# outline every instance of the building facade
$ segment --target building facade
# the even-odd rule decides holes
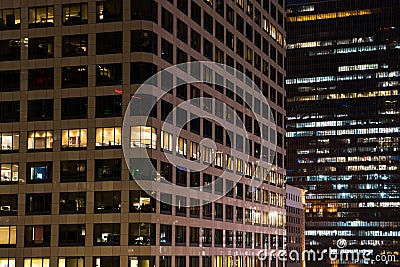
[[[201,266],[206,267],[239,266],[284,266],[274,256],[267,261],[260,261],[256,253],[265,246],[282,248],[285,234],[285,192],[283,135],[284,102],[285,14],[283,0],[213,0],[198,1],[172,0],[147,1],[129,0],[84,1],[76,0],[0,1],[0,155],[1,169],[0,192],[0,266],[49,267],[89,267],[148,266],[167,267]],[[261,129],[257,127],[251,107],[243,105],[243,99],[250,100],[256,110],[257,100],[232,87],[230,81],[222,79],[224,86],[215,87],[204,84],[176,88],[158,103],[150,125],[145,125],[132,134],[151,136],[132,142],[150,149],[154,164],[163,178],[184,187],[210,185],[222,170],[229,168],[243,174],[242,180],[224,197],[213,203],[186,208],[172,206],[155,200],[139,188],[126,166],[121,148],[123,116],[133,94],[142,82],[158,71],[174,64],[201,60],[209,60],[228,65],[245,74],[266,96],[277,123],[276,131],[271,133],[271,141],[277,144],[276,155],[260,150]],[[227,139],[223,127],[205,119],[195,120],[183,131],[176,148],[169,145],[171,136],[157,128],[172,108],[182,101],[200,96],[211,96],[231,106],[245,123],[250,137],[249,163],[231,164],[228,152],[223,152],[207,170],[198,173],[188,172],[169,164],[162,152],[167,151],[188,159],[204,160],[200,141],[206,137],[215,140],[218,151],[228,151],[229,146],[239,146],[236,141]],[[255,164],[261,156],[275,158],[271,171],[259,174]],[[253,188],[249,185],[253,179],[264,180],[260,188]],[[237,77],[243,81],[245,77],[238,72]]]
[[[318,262],[307,263],[308,266],[322,266],[337,265],[342,266],[373,265],[399,265],[399,246],[398,237],[400,233],[399,208],[399,180],[399,141],[400,133],[399,78],[400,30],[399,1],[306,1],[288,6],[288,73],[286,83],[287,95],[287,142],[288,147],[287,178],[288,183],[306,189],[306,249],[322,250],[332,248],[339,254],[351,252],[361,256],[359,260],[346,257]]]

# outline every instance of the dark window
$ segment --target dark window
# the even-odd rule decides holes
[[[240,57],[244,57],[244,43],[238,38],[236,38],[236,54],[240,56]]]
[[[172,13],[171,13],[164,8],[162,8],[162,14],[161,12],[162,17],[161,21],[162,25],[163,28],[169,32],[173,34],[173,17]]]
[[[209,59],[212,60],[213,58],[213,44],[211,42],[204,38],[203,41],[203,55]]]
[[[187,15],[188,11],[188,0],[177,0],[177,5],[178,9],[182,11],[183,13]]]
[[[235,192],[236,198],[241,199],[243,199],[243,185],[242,183],[238,183],[236,186],[236,188]]]
[[[212,245],[212,229],[210,228],[203,228],[202,231],[202,242],[204,246],[208,246],[208,247]]]
[[[219,229],[215,229],[214,232],[215,230],[215,234],[214,245],[217,247],[221,247],[223,244],[223,230]]]
[[[224,0],[217,0],[216,3],[216,9],[217,13],[221,16],[224,17]]]
[[[231,31],[226,30],[226,43],[227,47],[231,49],[232,50],[234,50],[234,37],[233,33],[229,32]]]
[[[50,246],[51,234],[51,226],[49,225],[37,225],[33,226],[25,226],[25,247],[36,247],[34,246],[45,247]]]
[[[26,197],[26,215],[34,215],[32,214],[39,215],[47,215],[51,214],[52,197],[51,193],[40,193],[38,194],[27,194]]]
[[[121,209],[121,192],[119,191],[97,191],[99,192],[95,192],[94,211],[96,213],[119,213]]]
[[[195,31],[192,28],[191,33],[191,47],[197,51],[200,52],[201,50],[201,38],[200,34]]]
[[[59,208],[60,214],[79,213],[85,213],[86,207],[86,192],[66,192],[64,193],[60,193],[60,206]]]
[[[62,70],[62,87],[65,88],[82,87],[86,87],[88,84],[88,75],[87,66],[71,66],[67,67],[63,67]]]
[[[185,246],[186,244],[186,226],[175,226],[175,245],[178,246]]]
[[[140,84],[144,83],[147,79],[156,74],[157,70],[157,66],[151,63],[143,62],[135,62],[131,63],[131,83],[134,84]]]
[[[187,185],[187,171],[179,167],[177,167],[176,170],[176,184],[182,186],[186,187]]]
[[[213,35],[213,17],[205,11],[203,12],[204,28],[204,29]]]
[[[219,125],[215,125],[215,140],[220,143],[223,144],[223,127]]]
[[[223,218],[223,204],[221,203],[214,203],[214,216],[215,220],[222,220]],[[220,179],[222,179],[221,177]]]
[[[235,17],[235,13],[233,9],[227,5],[226,6],[226,11],[227,15],[226,19],[228,23],[230,23],[233,27],[234,25]]]
[[[212,257],[210,256],[202,256],[202,267],[211,267],[212,265]]]
[[[172,241],[172,225],[168,225],[162,224],[160,226],[160,244],[161,246],[166,245],[171,245]]]
[[[238,247],[242,248],[243,246],[243,232],[241,231],[236,231],[236,247]]]
[[[243,208],[241,207],[236,207],[236,222],[239,223],[243,223]]]
[[[53,99],[48,99],[44,100],[34,100],[28,101],[28,121],[35,121],[52,120],[53,118]]]
[[[52,178],[52,163],[50,162],[30,162],[32,163],[27,163],[27,172],[26,183],[42,183],[51,182]]]
[[[0,121],[1,123],[6,122],[18,122],[20,119],[20,105],[19,101],[9,101],[7,102],[0,102]]]
[[[156,243],[156,226],[155,224],[145,223],[133,223],[129,224],[129,245],[140,246],[146,246],[155,245]]]
[[[176,199],[176,216],[181,216],[186,217],[187,212],[186,203],[186,197],[177,196]]]
[[[186,267],[186,256],[175,256],[175,266],[178,267]]]
[[[140,30],[134,30],[136,31],[131,31],[131,52],[143,52],[152,53],[156,55],[158,54],[157,38],[157,34],[153,33],[155,32]]]
[[[158,6],[156,2],[152,0],[148,1],[142,1],[132,0],[131,3],[131,19],[134,20],[143,20],[152,21],[156,23],[157,23],[158,17]]]
[[[205,137],[212,138],[212,122],[209,121],[205,119],[203,119],[203,136]]]
[[[19,29],[20,27],[20,23],[21,19],[20,14],[20,9],[18,8],[14,9],[4,9],[0,10],[0,30],[15,29]]]
[[[226,205],[225,208],[225,219],[228,221],[233,221],[234,216],[233,207],[232,205]]]
[[[187,43],[188,37],[188,28],[186,24],[179,19],[177,19],[177,35],[178,39],[179,39],[184,42]]]
[[[244,34],[244,20],[237,12],[236,17],[236,28],[240,33]]]
[[[173,62],[173,45],[169,42],[164,39],[162,39],[161,44],[161,58],[168,62],[172,64]]]
[[[61,161],[60,180],[62,182],[73,182],[86,181],[86,175],[87,177],[86,170],[86,161]]]
[[[4,194],[0,195],[0,216],[12,216],[17,215],[18,207],[18,194],[7,194],[3,195]]]
[[[106,224],[94,224],[93,237],[93,244],[94,246],[98,245],[113,246],[119,246],[120,242],[120,224],[112,224],[108,223]]]
[[[11,70],[9,71],[0,71],[0,90],[1,92],[12,91],[16,91],[20,90],[20,71],[18,70]]]
[[[122,66],[121,62],[116,64],[105,64],[97,65],[96,70],[96,86],[118,85],[122,84]]]
[[[48,68],[44,69],[32,69],[28,70],[28,88],[29,90],[40,89],[53,89],[54,87],[54,69],[52,68]]]
[[[201,10],[200,6],[195,3],[194,0],[192,0],[191,3],[191,19],[197,23],[197,24],[201,25]]]
[[[226,238],[225,236],[226,243],[225,241],[227,247],[232,247],[234,242],[234,236],[233,238],[234,232],[233,230],[226,230],[225,234]]]
[[[159,259],[160,267],[172,267],[171,261],[172,262],[171,258],[173,257],[169,256],[160,256]]]
[[[253,28],[250,24],[246,23],[246,37],[249,41],[253,42]]]
[[[97,118],[110,117],[115,117],[122,116],[122,96],[116,95],[112,95],[114,96],[100,96],[96,97],[96,116]]]
[[[33,7],[29,8],[29,19],[28,17],[29,23],[29,28],[40,27],[50,27],[54,25],[54,7],[52,6],[43,6],[39,7]]]
[[[99,181],[114,180],[120,180],[121,178],[121,159],[103,159],[99,160],[96,160],[95,164],[96,172],[95,180]]]
[[[120,265],[120,256],[103,256],[99,257],[93,257],[93,265],[91,266],[102,267],[119,267]]]
[[[120,0],[110,0],[106,1],[100,1],[96,2],[96,21],[99,22],[105,22],[118,21],[122,19],[122,1]]]
[[[15,60],[19,60],[20,58],[20,46],[21,42],[17,39],[13,39],[9,40],[1,40],[0,43],[0,61]],[[1,10],[0,13],[1,15]]]
[[[76,4],[71,4],[63,5],[62,8],[63,13],[62,14],[63,21],[63,25],[68,25],[87,24],[88,22],[88,4],[86,3],[74,3]]]
[[[84,246],[85,244],[85,238],[86,232],[85,225],[83,224],[67,224],[65,225],[59,225],[59,246]]]
[[[172,214],[172,205],[169,203],[172,203],[172,194],[160,193],[160,213],[163,214]]]
[[[28,43],[28,58],[31,59],[52,58],[54,55],[54,38],[52,37],[43,37],[41,38],[29,38]]]
[[[186,53],[180,49],[178,48],[177,47],[176,63],[177,64],[186,63],[187,61],[187,53]]]
[[[86,56],[88,52],[88,35],[81,34],[83,35],[75,35],[63,36],[62,39],[62,55],[63,57],[74,56]]]
[[[199,244],[199,237],[200,239],[199,232],[199,228],[197,227],[190,227],[189,236],[190,247],[191,246],[198,246]]]
[[[70,98],[62,99],[61,104],[61,118],[64,119],[76,119],[87,118],[88,100],[87,98],[83,97],[81,98]]]
[[[215,27],[215,35],[217,39],[223,43],[224,43],[224,28],[220,23],[216,22]]]
[[[123,38],[122,36],[122,32],[107,32],[103,33],[97,33],[96,36],[96,55],[121,53],[122,51],[122,42]]]
[[[135,213],[139,212],[144,213],[155,213],[156,209],[156,203],[155,199],[144,191],[138,190],[134,190],[136,191],[130,191],[130,202],[129,200],[130,211]]]

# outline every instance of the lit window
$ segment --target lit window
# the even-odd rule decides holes
[[[13,267],[17,266],[15,264],[15,258],[0,258],[0,266],[5,267]]]
[[[16,9],[6,9],[0,10],[0,29],[16,29],[20,28],[20,9]],[[4,266],[2,265],[0,264],[0,266]]]
[[[28,247],[37,246],[50,246],[50,244],[51,230],[50,225],[39,225],[35,226],[25,226],[25,246],[30,246]]]
[[[161,148],[165,151],[172,151],[172,134],[169,133],[164,131],[161,131]]]
[[[213,149],[209,147],[204,146],[203,149],[203,161],[206,163],[212,163],[213,151]]]
[[[119,245],[120,243],[120,224],[115,224],[108,223],[104,224],[94,224],[94,238],[93,245]]]
[[[17,226],[0,226],[0,246],[16,245],[16,230]]]
[[[111,128],[97,128],[96,131],[96,146],[99,147],[106,146],[120,146],[121,144],[121,127],[113,127]]]
[[[237,157],[236,162],[236,171],[239,173],[243,173],[243,169],[244,169],[243,165],[243,161],[242,159],[238,159]]]
[[[246,176],[251,177],[252,177],[252,163],[250,162],[248,162],[246,166],[245,173]]]
[[[131,147],[134,148],[145,148],[156,149],[157,136],[156,129],[157,128],[146,126],[132,126],[131,129]],[[172,148],[172,136],[171,138],[171,150]]]
[[[191,140],[190,145],[190,158],[193,160],[199,160],[200,158],[199,144],[195,142],[192,142]]]
[[[223,168],[223,152],[219,151],[217,151],[215,155],[215,167]]]
[[[0,150],[18,150],[19,148],[19,133],[17,132],[13,132],[15,133],[0,133],[0,136],[1,146]]]
[[[156,241],[156,226],[155,224],[145,223],[133,223],[129,225],[129,245],[144,246],[146,246],[155,245]]]
[[[19,178],[18,177],[19,169],[19,165],[15,163],[13,165],[12,163],[8,164],[3,163],[3,164],[0,165],[1,166],[1,170],[0,183],[18,183]]]
[[[50,182],[52,178],[52,163],[50,162],[37,162],[33,163],[27,163],[27,178],[26,182],[28,183],[43,182]]]
[[[140,267],[151,266],[155,266],[155,257],[153,256],[142,256],[138,257],[129,257],[129,267]]]
[[[135,190],[137,191],[131,191],[130,194],[130,212],[136,212],[151,213],[155,212],[156,206],[156,204],[155,199],[143,191]]]
[[[50,258],[25,258],[24,261],[24,267],[50,267]]]
[[[62,133],[62,147],[65,148],[70,147],[68,148],[73,148],[86,147],[87,145],[87,129],[74,129],[72,130],[63,130]]]
[[[226,169],[232,171],[234,170],[234,160],[231,155],[226,155]]]
[[[176,153],[179,155],[186,157],[187,155],[187,139],[181,137],[177,137]]]
[[[88,4],[86,3],[79,3],[75,4],[63,5],[63,9],[62,7],[63,12],[62,16],[63,20],[63,24],[66,25],[83,24],[87,23],[88,19]]]
[[[35,7],[29,8],[29,26],[32,27],[40,27],[53,26],[54,20],[53,6],[43,6],[41,7]]]
[[[51,131],[35,131],[33,132],[29,132],[28,135],[28,150],[31,149],[52,149],[53,147],[53,132]]]
[[[85,263],[84,257],[59,257],[58,263],[58,267],[83,267],[85,266],[84,262]]]

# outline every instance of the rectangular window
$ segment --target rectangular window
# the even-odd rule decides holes
[[[0,102],[0,123],[7,122],[19,122],[20,118],[20,102],[18,101],[9,101],[5,102]]]
[[[29,16],[28,20],[29,24],[29,28],[40,27],[52,27],[54,24],[54,7],[52,6],[43,6],[39,7],[33,7],[29,8]]]
[[[8,40],[1,40],[0,43],[0,61],[19,60],[20,58],[21,41],[17,39],[12,39]],[[0,9],[0,13],[1,15],[1,11]]]
[[[121,62],[116,64],[105,64],[97,65],[96,68],[96,86],[104,86],[117,85],[121,85],[122,83],[122,66]]]
[[[162,8],[162,12],[161,13],[162,17],[161,22],[163,28],[172,34],[173,34],[173,17],[172,13],[171,13],[164,8]]]
[[[213,34],[213,17],[205,11],[204,11],[203,15],[204,25],[204,29],[210,33],[212,36]]]
[[[187,156],[187,139],[186,139],[182,137],[177,137],[176,150],[177,155],[179,155],[185,157]]]
[[[162,38],[161,43],[161,58],[168,62],[172,64],[173,62],[173,47],[172,43],[169,42]]]
[[[203,228],[202,231],[202,242],[203,246],[211,246],[212,244],[212,229],[210,228]]]
[[[88,70],[87,66],[69,66],[67,67],[63,67],[62,70],[62,88],[67,88],[86,87],[88,84]]]
[[[111,147],[120,146],[121,144],[121,127],[114,127],[112,128],[96,128],[96,147]]]
[[[178,246],[185,246],[186,244],[186,226],[177,226],[179,225],[175,226],[175,245]]]
[[[9,183],[18,183],[19,179],[19,165],[16,163],[2,163],[0,164],[1,170],[0,183],[8,184]]]
[[[106,224],[94,224],[93,237],[93,245],[96,246],[102,245],[107,246],[119,246],[120,242],[120,224],[112,224],[108,223]]]
[[[156,128],[152,127],[144,126],[132,126],[131,129],[131,148],[143,148],[156,149],[157,137],[157,133]]]
[[[82,213],[84,214],[86,210],[86,192],[66,192],[64,193],[60,193],[60,204],[59,208],[60,210],[60,214],[74,214],[74,213],[78,214]]]
[[[62,8],[62,13],[63,25],[70,25],[87,24],[88,22],[88,4],[86,3],[77,3],[75,4],[71,4],[63,5]]]
[[[191,3],[191,19],[197,23],[197,24],[201,25],[201,7],[194,2],[194,0],[192,0]]]
[[[188,28],[186,24],[179,19],[177,19],[177,35],[178,39],[179,39],[184,42],[187,43],[188,37]]]
[[[243,208],[241,207],[236,207],[236,222],[239,223],[243,223]]]
[[[118,95],[115,95],[111,96],[100,96],[96,97],[96,116],[97,118],[110,117],[115,117],[122,116],[122,96]]]
[[[69,130],[62,130],[62,148],[86,148],[87,146],[87,129],[73,129]]]
[[[41,100],[32,100],[28,101],[28,121],[37,121],[52,120],[53,118],[53,99],[45,99]]]
[[[29,38],[28,43],[28,57],[29,59],[33,59],[52,58],[54,55],[54,38],[52,37],[43,37],[39,38]]]
[[[197,51],[200,52],[201,50],[201,38],[200,34],[195,31],[192,28],[191,33],[191,47]]]
[[[191,160],[199,160],[200,158],[200,147],[198,143],[191,141],[190,144],[190,156]]]
[[[0,226],[0,247],[15,247],[16,243],[16,234],[17,226]]]
[[[53,132],[51,131],[35,131],[33,132],[28,132],[28,150],[51,150],[53,147]]]
[[[96,4],[96,20],[98,23],[101,22],[107,22],[118,21],[122,20],[122,1],[120,0],[109,0],[107,1],[97,1]]]
[[[166,245],[171,245],[172,241],[172,225],[168,225],[162,224],[160,226],[160,244],[161,246]]]
[[[157,71],[157,66],[153,64],[144,62],[135,62],[131,63],[131,83],[134,84],[141,84],[154,75]]]
[[[85,267],[85,261],[84,257],[59,257],[58,262],[58,267]]]
[[[96,191],[98,192],[95,192],[94,213],[119,213],[121,209],[121,192],[119,191]]]
[[[155,198],[149,195],[145,192],[140,190],[136,190],[134,191],[130,191],[130,200],[129,204],[130,208],[130,212],[139,213],[137,212],[144,213],[155,213],[156,209],[156,203]]]
[[[145,223],[133,223],[129,224],[129,245],[138,246],[146,246],[155,245],[156,243],[156,226],[155,224]]]
[[[60,178],[61,182],[73,182],[86,181],[86,161],[61,161],[61,163]]]
[[[52,180],[52,162],[28,162],[27,165],[27,172],[26,183],[42,183],[51,182]]]
[[[85,244],[86,229],[84,224],[68,224],[64,225],[60,224],[59,227],[59,246],[84,246]]]
[[[162,150],[172,152],[172,141],[173,135],[167,132],[163,131],[161,131],[161,148]]]
[[[24,267],[50,267],[50,258],[25,258],[24,261]]]
[[[158,7],[157,2],[153,1],[154,0],[146,1],[142,1],[132,0],[131,3],[131,19],[134,20],[143,20],[152,21],[156,23],[158,22]]]
[[[131,52],[141,52],[152,53],[156,55],[158,54],[158,44],[157,46],[158,41],[157,34],[153,33],[155,32],[140,30],[133,30],[135,31],[131,31]]]
[[[18,70],[11,70],[9,71],[0,71],[0,92],[19,91],[20,89],[20,71]]]
[[[18,207],[18,194],[6,194],[4,195],[0,195],[0,216],[12,216],[17,215]]]
[[[14,267],[16,266],[15,262],[15,258],[0,258],[0,266],[9,267]]]
[[[231,205],[225,205],[225,217],[226,221],[232,222],[234,218],[233,206]]]
[[[88,52],[88,35],[84,34],[80,34],[82,35],[73,35],[63,36],[62,39],[62,56],[64,57],[77,56],[86,56]]]
[[[110,181],[121,180],[121,159],[100,159],[95,161],[95,180],[98,181]]]
[[[97,55],[110,54],[121,53],[122,51],[122,45],[123,37],[122,32],[105,32],[103,33],[97,33],[96,36],[96,53]]]
[[[120,265],[120,256],[103,256],[99,257],[93,257],[93,265],[91,266],[102,267],[119,267]],[[34,267],[36,266],[31,266]],[[48,265],[47,267],[49,267]]]
[[[18,8],[14,8],[16,9],[4,9],[0,10],[0,30],[19,29],[20,27],[21,20],[20,13],[20,9]]]
[[[189,238],[190,246],[198,246],[199,244],[199,227],[190,227],[189,236]]]
[[[50,193],[39,193],[37,194],[26,194],[26,215],[47,215],[51,214],[52,194]]]
[[[46,68],[44,69],[32,69],[28,70],[28,89],[31,90],[54,89],[54,69],[52,68]]]

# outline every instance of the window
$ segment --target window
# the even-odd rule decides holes
[[[24,261],[24,267],[50,267],[50,258],[25,258]]]
[[[182,11],[183,13],[187,15],[188,11],[188,0],[177,0],[177,5],[178,9]]]
[[[60,204],[59,208],[60,210],[60,214],[79,213],[83,213],[84,215],[86,208],[86,192],[66,192],[64,193],[60,193]]]
[[[131,31],[131,52],[141,52],[152,53],[156,55],[158,54],[158,50],[157,41],[158,40],[157,36],[154,32],[141,30],[134,30],[136,31]]]
[[[88,52],[88,35],[81,34],[83,35],[73,35],[63,36],[62,39],[62,56],[64,57],[77,56],[86,56]]]
[[[20,19],[21,21],[20,14],[20,9],[18,8],[15,9],[4,9],[0,10],[0,30],[17,29],[21,28],[20,27]]]
[[[171,260],[171,256],[160,256],[159,259],[160,267],[172,267]]]
[[[157,72],[157,66],[153,64],[145,62],[135,62],[131,63],[131,83],[134,84],[141,84],[143,83]]]
[[[29,38],[28,43],[28,58],[31,59],[52,58],[54,55],[54,38],[52,37],[43,37],[41,38]]]
[[[243,208],[241,207],[236,207],[236,222],[239,223],[243,223]]]
[[[121,159],[102,159],[100,160],[96,160],[95,163],[95,168],[96,172],[95,181],[100,181],[121,180]]]
[[[187,61],[187,53],[186,53],[180,49],[178,48],[177,47],[176,64],[186,63]],[[177,89],[178,92],[179,88],[182,88],[182,86],[179,86]],[[178,96],[179,98],[179,95]],[[186,101],[186,98],[185,99]]]
[[[0,71],[0,92],[15,91],[21,90],[20,89],[20,71],[18,70],[12,70],[8,71]]]
[[[87,146],[87,129],[74,129],[70,130],[62,130],[62,148],[86,148]]]
[[[198,143],[191,141],[190,144],[190,156],[191,160],[199,160],[200,158],[200,147]]]
[[[120,146],[121,144],[121,127],[114,127],[112,128],[96,128],[96,147],[107,147]]]
[[[214,246],[217,247],[222,247],[223,243],[223,230],[219,229],[215,229],[214,232],[215,230],[215,235]],[[222,267],[222,262],[220,262],[221,263],[216,266],[220,266]],[[220,260],[222,261],[222,259]]]
[[[225,217],[226,221],[228,221],[232,222],[234,217],[233,206],[231,205],[225,205]]]
[[[0,266],[8,267],[12,267],[16,266],[15,263],[15,258],[0,258]]]
[[[53,147],[53,132],[51,131],[35,131],[33,132],[28,132],[28,150],[51,150]]]
[[[16,163],[2,163],[0,164],[1,170],[0,183],[8,184],[9,183],[18,183],[19,179],[19,165]]]
[[[202,263],[203,261],[202,267],[211,267],[212,265],[212,257],[210,256],[202,256]]]
[[[6,122],[18,122],[20,119],[20,105],[19,101],[8,101],[6,102],[0,102],[0,121],[1,123]]]
[[[120,256],[104,256],[100,257],[93,257],[93,265],[91,266],[102,267],[119,267],[120,265]],[[34,265],[33,267],[35,267]]]
[[[212,244],[212,229],[210,228],[203,228],[202,231],[202,242],[203,246],[211,246]]]
[[[58,267],[84,267],[85,265],[85,261],[84,257],[59,257],[58,263]]]
[[[195,3],[194,0],[192,0],[191,3],[191,19],[197,23],[197,24],[201,25],[201,10],[200,6]]]
[[[154,213],[156,210],[156,202],[154,198],[149,195],[145,192],[140,190],[136,190],[134,191],[130,191],[130,200],[129,204],[130,208],[130,212],[135,212],[135,213],[139,212],[144,213]]]
[[[119,213],[121,209],[121,192],[119,191],[97,191],[96,193],[95,191],[94,212],[97,213]]]
[[[18,194],[6,194],[4,195],[0,195],[0,216],[12,216],[17,215],[18,207]]]
[[[236,28],[240,33],[244,34],[244,19],[240,16],[241,15],[237,13],[236,16]]]
[[[160,226],[160,245],[171,245],[172,241],[172,225],[168,225],[162,224]]]
[[[129,257],[129,267],[147,267],[156,266],[155,263],[155,256],[139,256],[141,257],[131,256],[133,257]]]
[[[61,104],[61,118],[64,119],[76,119],[87,118],[88,100],[85,96],[81,98],[70,98],[62,99]]]
[[[200,216],[200,201],[201,200],[197,199],[190,198],[190,217],[193,218],[199,218]]]
[[[103,33],[97,33],[96,36],[96,54],[98,55],[109,54],[122,53],[122,43],[123,37],[122,32],[107,32]]]
[[[86,3],[77,3],[75,4],[71,4],[63,5],[62,8],[62,12],[63,25],[68,25],[87,24],[88,22],[88,4]]]
[[[35,121],[52,120],[53,118],[53,99],[48,99],[44,100],[34,100],[28,101],[28,121]]]
[[[105,64],[97,65],[96,68],[96,86],[101,86],[118,85],[122,84],[122,66],[121,62],[116,64]]]
[[[179,225],[175,226],[175,245],[178,246],[185,246],[186,244],[186,226],[177,226]]]
[[[216,22],[215,27],[215,35],[217,39],[223,43],[224,43],[224,39],[225,39],[224,33],[225,29],[224,28],[220,23]]]
[[[52,178],[52,163],[50,162],[30,162],[32,163],[27,163],[27,174],[26,183],[36,183],[51,182]]]
[[[157,23],[158,19],[158,6],[156,2],[152,0],[148,1],[140,1],[132,0],[131,3],[131,19],[134,20],[143,20],[152,21],[156,23]]]
[[[51,193],[39,193],[37,194],[26,194],[26,215],[37,214],[46,215],[51,214],[51,211],[52,197]]]
[[[61,161],[61,163],[60,178],[61,182],[71,182],[86,181],[86,161]]]
[[[88,84],[88,73],[87,66],[71,66],[67,67],[63,67],[62,70],[62,88],[66,88],[71,87],[69,88],[80,87],[86,87]]]
[[[173,62],[173,45],[169,42],[162,38],[161,45],[161,58],[168,62],[172,64]]]
[[[169,133],[164,131],[161,131],[161,148],[162,150],[171,152],[172,150],[172,134]]]
[[[186,169],[184,169],[178,166],[177,168],[176,166],[176,184],[182,186],[186,187],[187,185],[187,173]]]
[[[1,40],[0,43],[0,61],[17,60],[21,59],[20,58],[20,44],[21,44],[20,40],[16,39],[12,39],[8,40]],[[0,9],[0,13],[1,15],[1,11]]]
[[[53,26],[54,22],[54,13],[53,6],[42,6],[40,7],[33,7],[29,8],[29,26],[30,28],[37,27],[46,27]]]
[[[195,31],[192,28],[191,33],[191,47],[197,51],[200,52],[201,50],[201,39],[200,34]]]
[[[156,149],[157,135],[156,128],[152,127],[144,126],[132,126],[131,129],[131,148],[143,148]]]
[[[186,24],[179,19],[177,19],[177,35],[178,39],[179,39],[184,42],[187,43],[188,37],[188,28]]]
[[[212,60],[213,58],[213,44],[211,42],[204,38],[203,41],[203,55],[209,59]]]
[[[118,21],[122,19],[122,1],[120,0],[110,0],[106,1],[100,1],[96,2],[96,21],[99,22],[105,22]]]
[[[85,244],[86,229],[84,224],[68,224],[64,225],[60,224],[59,227],[59,246],[84,246]]]
[[[113,117],[122,116],[122,96],[117,95],[119,96],[100,96],[96,97],[96,116],[97,118],[108,117]]]
[[[204,29],[213,35],[213,17],[205,11],[204,11],[203,15],[204,25]]]
[[[162,8],[162,12],[161,13],[162,17],[161,24],[162,22],[162,27],[166,30],[172,34],[173,34],[173,17],[172,13],[168,12],[165,8]]]
[[[98,245],[113,246],[118,246],[120,243],[120,224],[94,224],[93,243],[94,246]]]
[[[54,87],[54,69],[52,68],[48,68],[44,69],[32,69],[28,70],[28,88],[29,90],[42,89],[53,89]]]
[[[155,224],[145,223],[133,223],[129,224],[129,245],[140,246],[146,246],[155,245],[156,243],[156,226]]]
[[[0,226],[0,247],[11,247],[15,247],[16,243],[16,230],[17,226]]]
[[[189,232],[189,238],[190,246],[198,246],[199,244],[199,237],[200,239],[199,232],[199,227],[190,227]]]
[[[214,216],[215,220],[222,220],[223,218],[223,204],[221,203],[214,203]]]
[[[185,157],[187,156],[187,139],[186,139],[182,137],[177,137],[176,150],[177,155],[179,155]]]
[[[206,219],[211,220],[212,218],[212,209],[213,203],[211,203],[207,201],[203,201],[203,207],[202,205],[203,211],[202,219]]]

